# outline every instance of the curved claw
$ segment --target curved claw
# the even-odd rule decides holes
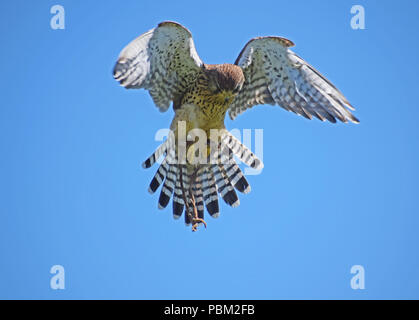
[[[197,231],[197,229],[199,225],[199,223],[202,223],[203,224],[205,228],[207,228],[207,224],[204,219],[198,218],[193,218],[192,221],[192,230],[193,232]]]

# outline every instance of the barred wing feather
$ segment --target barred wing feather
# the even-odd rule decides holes
[[[126,46],[122,51],[114,68],[113,74],[115,79],[123,86],[128,89],[136,89],[143,88],[148,90],[154,102],[162,112],[166,111],[170,106],[170,102],[183,94],[190,84],[194,81],[203,63],[197,54],[191,33],[186,28],[179,24],[174,22],[162,22],[155,28],[141,35]]]
[[[290,40],[278,37],[261,37],[250,40],[243,49],[235,63],[242,68],[245,78],[245,83],[229,109],[230,118],[234,119],[237,115],[258,104],[265,104],[278,105],[287,110],[309,119],[315,117],[323,121],[327,120],[334,123],[337,119],[343,122],[351,121],[355,123],[360,121],[349,111],[354,109],[340,91],[328,80],[309,64],[289,49],[294,45]]]

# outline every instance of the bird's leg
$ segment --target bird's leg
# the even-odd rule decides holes
[[[194,182],[195,178],[195,174],[194,173],[191,177],[189,190],[185,190],[184,184],[183,181],[183,177],[182,166],[180,166],[180,182],[182,191],[182,195],[185,206],[185,214],[188,215],[190,222],[191,220],[192,226],[192,230],[193,232],[197,231],[197,230],[199,223],[203,223],[206,228],[206,222],[202,219],[198,218],[197,208],[196,207],[195,199],[192,192],[192,185]],[[190,204],[192,205],[192,208],[190,208]],[[187,193],[189,193],[189,197],[188,195]],[[190,202],[189,201],[190,198]]]
[[[197,209],[194,195],[192,191],[192,187],[194,183],[195,183],[197,170],[196,170],[191,177],[189,192],[192,206],[193,210],[193,217],[191,217],[192,225],[192,230],[193,232],[197,231],[197,226],[198,228],[200,222],[201,223],[207,228],[207,225],[204,219],[198,217],[198,213]]]
[[[207,228],[207,225],[204,219],[198,217],[197,209],[196,206],[195,199],[193,194],[191,194],[191,201],[193,208],[193,212],[194,214],[191,221],[192,221],[192,231],[197,231],[197,227],[199,226],[199,222],[200,223],[204,224],[205,228]]]

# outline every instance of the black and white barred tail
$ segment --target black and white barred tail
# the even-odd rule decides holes
[[[204,219],[204,207],[212,217],[217,218],[220,214],[218,199],[218,195],[230,206],[237,207],[240,203],[236,190],[244,194],[250,193],[251,188],[243,173],[234,159],[234,155],[242,162],[254,169],[263,169],[263,163],[252,152],[230,133],[226,131],[220,141],[220,152],[216,155],[216,160],[206,164],[190,165],[177,163],[175,140],[168,138],[143,164],[143,168],[150,168],[164,154],[163,160],[151,182],[148,191],[153,194],[162,185],[158,203],[158,209],[165,209],[173,197],[173,217],[178,220],[187,207],[191,210],[192,192],[199,219]],[[185,214],[185,224],[190,225],[190,214]],[[184,206],[187,200],[188,205]]]

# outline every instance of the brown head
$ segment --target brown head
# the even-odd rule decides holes
[[[227,96],[235,96],[241,89],[243,85],[245,79],[242,70],[239,66],[230,64],[206,65],[204,64],[202,68],[207,76],[208,80],[208,84],[209,90],[215,94],[221,93]]]

